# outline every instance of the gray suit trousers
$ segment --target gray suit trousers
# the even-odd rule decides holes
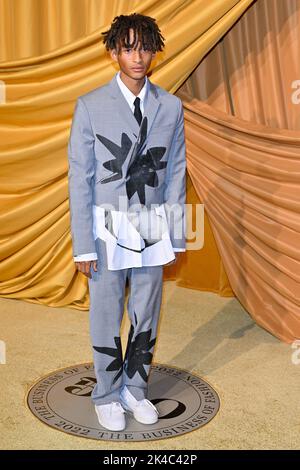
[[[126,385],[134,397],[139,400],[147,397],[149,372],[152,360],[162,299],[163,271],[163,266],[150,266],[136,267],[113,271],[107,269],[107,262],[105,241],[97,237],[96,246],[98,258],[97,272],[91,268],[92,278],[88,278],[90,298],[90,332],[93,354],[95,373],[97,381],[92,393],[92,400],[96,405],[106,404],[112,401],[119,401],[120,393],[122,386]],[[120,335],[120,328],[124,312],[125,292],[127,276],[129,281],[129,291],[127,308],[131,324],[125,353],[123,357]]]

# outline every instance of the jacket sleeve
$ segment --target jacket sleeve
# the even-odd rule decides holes
[[[99,259],[98,258],[97,253],[89,253],[85,254],[82,254],[77,256],[73,258],[74,260],[74,262],[91,261]]]
[[[76,101],[68,145],[68,160],[69,164],[68,177],[68,183],[70,214],[71,230],[73,250],[73,257],[83,254],[96,253],[96,248],[93,233],[93,194],[93,183],[95,171],[94,139],[89,116],[86,106],[80,97]]]
[[[182,102],[178,97],[178,104],[179,108],[177,122],[173,140],[171,146],[167,167],[166,184],[164,195],[164,204],[169,228],[170,238],[174,251],[185,251],[186,247],[186,212],[185,208],[186,196],[186,150],[184,128],[184,116]]]

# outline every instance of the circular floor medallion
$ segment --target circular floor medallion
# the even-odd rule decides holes
[[[219,398],[215,390],[204,380],[187,371],[165,365],[152,363],[149,378],[148,398],[157,408],[159,412],[159,421],[151,425],[143,425],[137,422],[130,413],[126,413],[126,430],[119,432],[110,431],[100,426],[90,397],[96,381],[92,362],[69,367],[53,372],[42,378],[32,386],[27,395],[27,402],[30,409],[35,416],[48,425],[59,430],[76,436],[100,440],[123,441],[142,441],[163,439],[178,436],[196,430],[211,421],[218,412],[220,404]]]

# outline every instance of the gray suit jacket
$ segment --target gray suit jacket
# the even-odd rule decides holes
[[[181,100],[150,81],[141,126],[136,120],[118,85],[115,74],[110,82],[79,97],[76,102],[68,146],[69,169],[68,174],[71,229],[73,245],[73,256],[97,251],[93,234],[93,204],[99,205],[108,204],[115,210],[120,210],[120,195],[128,201],[128,206],[145,206],[151,208],[152,204],[159,205],[163,203],[166,210],[172,244],[173,248],[186,248],[185,235],[186,222],[185,211],[186,185],[185,179],[186,161],[183,109]]]

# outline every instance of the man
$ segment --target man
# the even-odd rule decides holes
[[[148,381],[162,298],[163,266],[175,262],[178,251],[185,251],[185,173],[186,169],[183,109],[180,99],[152,83],[146,75],[156,52],[164,47],[163,38],[154,18],[135,13],[115,17],[109,30],[103,33],[103,41],[113,60],[118,63],[120,69],[110,82],[77,98],[68,147],[70,211],[74,261],[78,270],[88,277],[90,297],[90,330],[97,383],[92,392],[92,397],[99,423],[107,429],[118,431],[126,428],[125,411],[131,412],[136,420],[147,425],[158,421],[158,409],[147,399]],[[123,360],[120,336],[120,328],[124,309],[126,277],[131,281],[127,307],[131,322],[126,352]]]

